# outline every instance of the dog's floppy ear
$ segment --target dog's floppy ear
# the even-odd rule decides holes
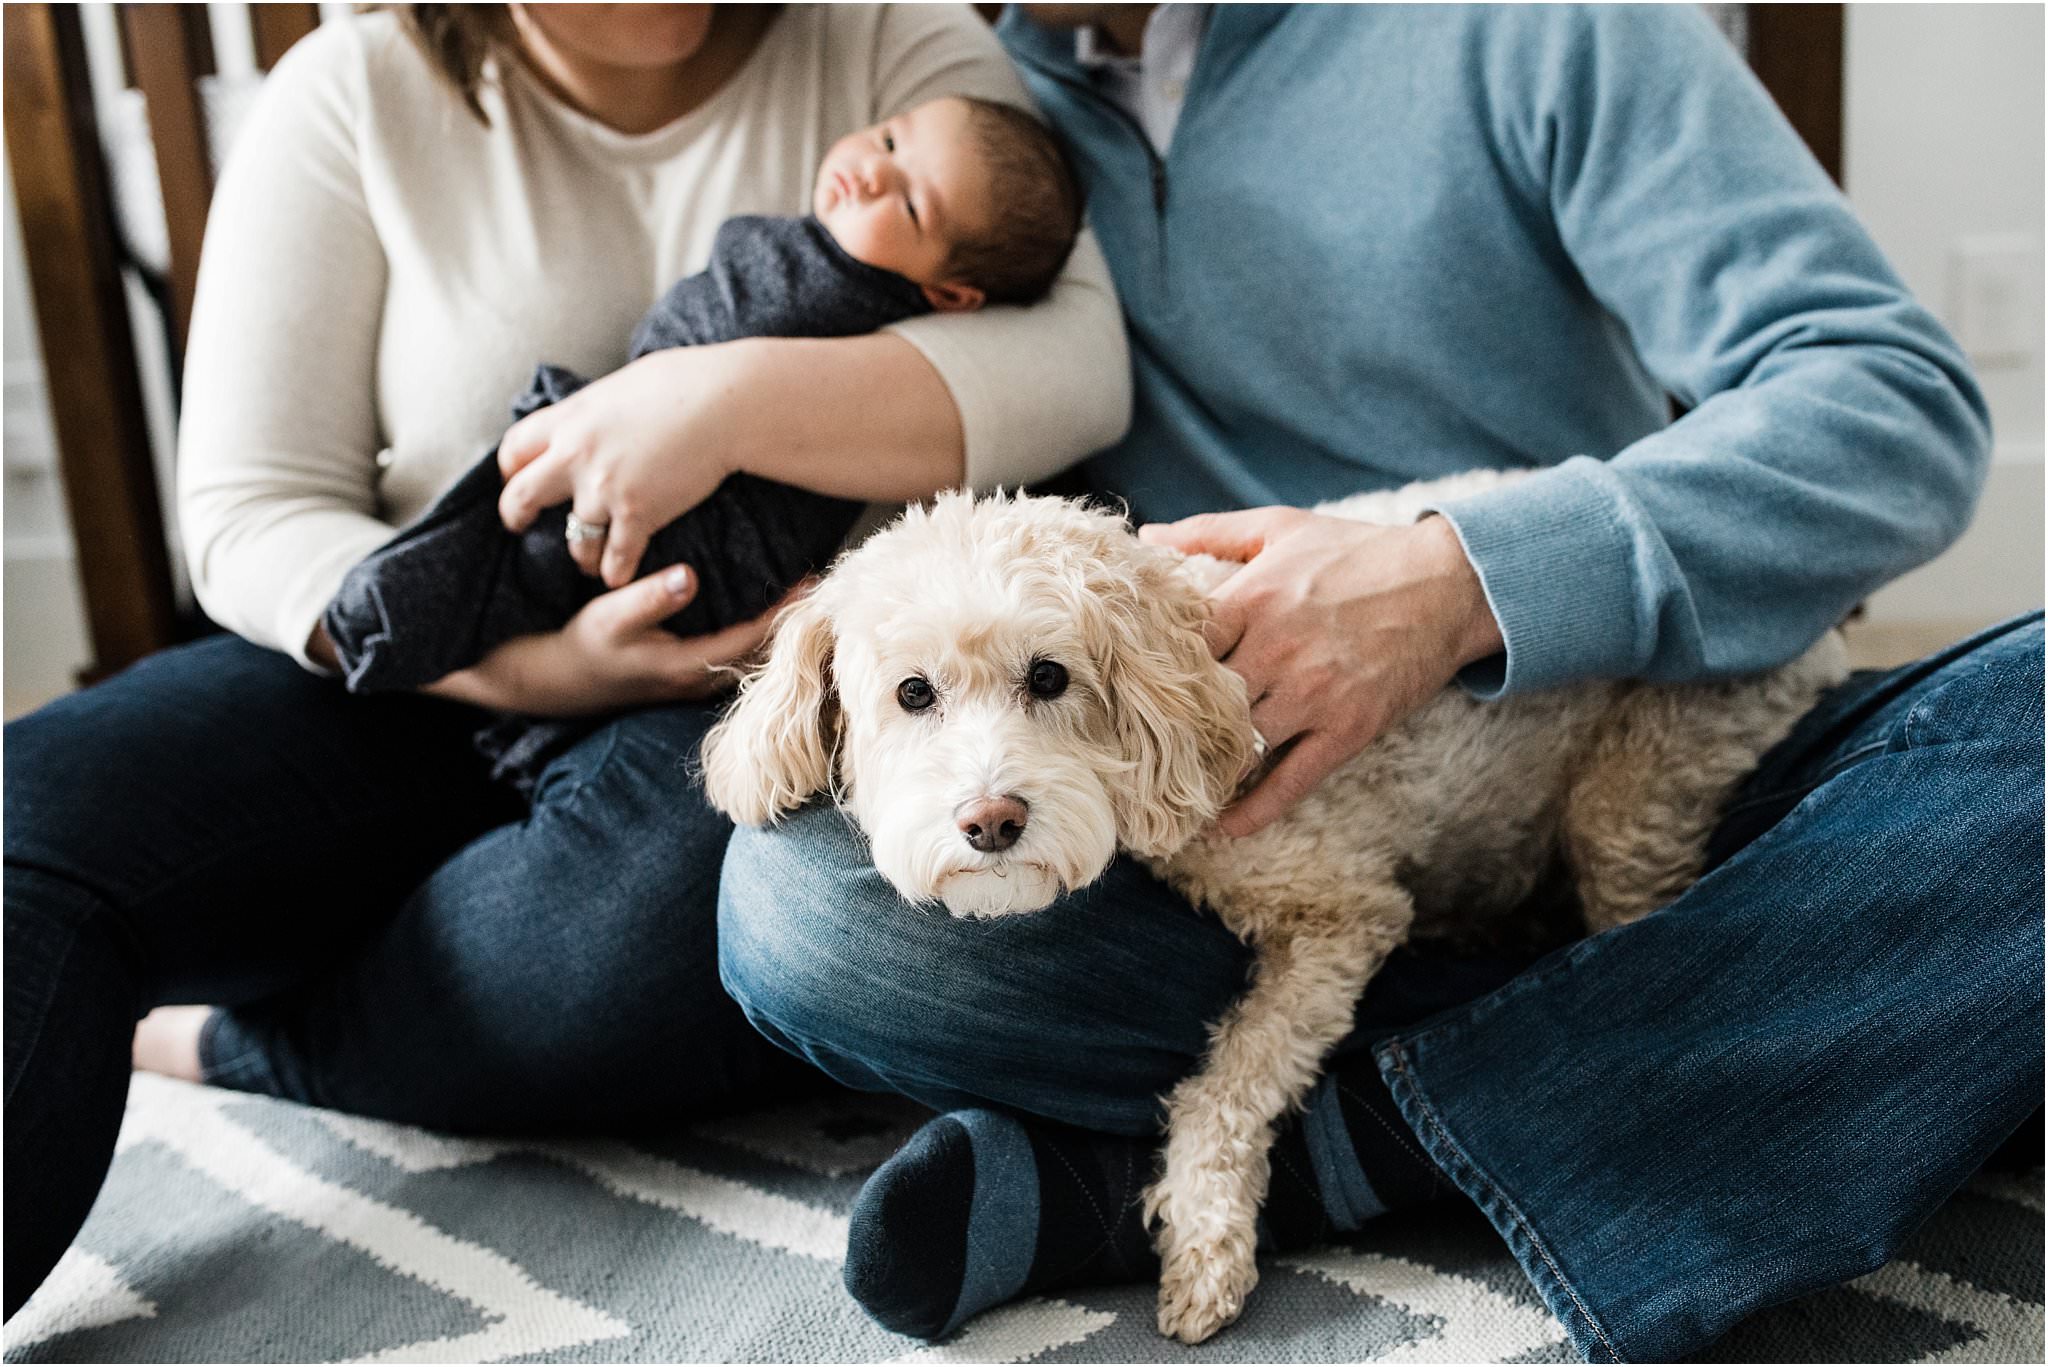
[[[814,593],[785,609],[775,624],[767,660],[743,682],[736,701],[703,740],[703,782],[712,805],[742,825],[763,825],[798,807],[831,785],[838,716],[829,676],[834,639],[831,620]]]
[[[1103,667],[1104,696],[1123,756],[1136,765],[1129,779],[1115,785],[1113,797],[1120,843],[1139,855],[1162,857],[1176,852],[1217,816],[1253,763],[1255,742],[1242,678],[1212,658],[1204,637],[1205,601],[1170,553],[1132,545],[1133,573],[1097,598],[1104,608],[1111,642]]]

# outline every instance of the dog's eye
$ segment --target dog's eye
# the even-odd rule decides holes
[[[897,688],[898,703],[907,711],[916,712],[928,709],[936,701],[936,694],[929,682],[921,677],[913,676],[902,681]]]
[[[1058,663],[1050,660],[1037,660],[1031,667],[1028,680],[1029,691],[1036,697],[1048,699],[1058,697],[1066,690],[1069,680],[1068,671]]]

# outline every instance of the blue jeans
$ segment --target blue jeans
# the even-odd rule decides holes
[[[1664,911],[1525,965],[1398,954],[1370,987],[1345,1050],[1370,1049],[1417,1137],[1452,1181],[1488,1215],[1587,1360],[1666,1360],[1691,1354],[1757,1308],[1871,1271],[2042,1102],[2042,627],[2036,613],[1906,669],[1859,675],[1824,699],[1744,786],[1712,843],[1710,873]],[[718,927],[723,981],[762,1032],[851,1086],[899,1090],[937,1107],[988,1103],[1095,1129],[1143,1135],[1158,1125],[1158,1097],[1197,1064],[1209,1022],[1243,988],[1247,953],[1229,934],[1128,863],[1038,915],[983,924],[904,906],[874,872],[838,815],[813,809],[775,831],[741,831],[728,848]]]
[[[713,714],[699,707],[656,708],[612,720],[547,768],[530,811],[488,777],[470,741],[482,714],[418,696],[356,697],[275,653],[225,635],[160,654],[5,728],[5,1300],[10,1315],[69,1244],[104,1179],[123,1110],[134,1021],[160,1003],[222,1003],[202,1034],[202,1065],[210,1082],[454,1131],[621,1130],[672,1123],[807,1073],[761,1040],[718,986],[714,971],[715,882],[731,825],[707,807],[685,768]]]

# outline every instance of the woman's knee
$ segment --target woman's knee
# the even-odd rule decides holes
[[[868,862],[859,841],[836,812],[816,807],[772,831],[739,831],[729,845],[720,894],[720,978],[759,1030],[849,1085],[898,1090],[937,1107],[989,1102],[1099,1129],[1143,1132],[1156,1124],[1157,1097],[1189,1070],[1206,1042],[1206,1026],[1243,988],[1246,951],[1211,918],[1200,916],[1133,865],[1118,864],[1096,884],[1037,913],[990,920],[962,920],[903,902]]]
[[[101,683],[60,699],[6,726],[5,843],[9,860],[67,874],[93,887],[126,910],[194,888],[197,900],[219,904],[276,896],[301,872],[370,846],[383,852],[356,876],[407,870],[415,883],[432,855],[459,846],[497,806],[469,742],[473,714],[449,704],[413,697],[356,698],[273,651],[222,634],[159,652]]]
[[[708,971],[718,874],[732,823],[709,806],[686,766],[711,719],[707,708],[674,707],[629,714],[600,727],[547,765],[541,774],[527,821],[494,832],[482,848],[467,850],[438,874],[468,900],[506,895],[538,902],[576,905],[595,941],[637,958],[672,963],[683,953],[700,956]]]
[[[144,1008],[143,988],[148,967],[137,940],[117,909],[98,890],[66,874],[10,862],[5,871],[5,951],[9,1026],[7,1054],[11,1062],[38,1032],[36,1025],[52,1012],[103,1011],[130,1027]]]

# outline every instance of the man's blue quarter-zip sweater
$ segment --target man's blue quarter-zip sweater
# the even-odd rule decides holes
[[[1508,650],[1464,677],[1483,696],[1599,676],[1689,679],[1763,668],[1794,657],[1868,592],[1943,549],[1966,525],[1989,456],[1988,412],[1958,347],[1907,291],[1736,52],[1694,7],[1221,6],[1213,11],[1168,154],[1161,158],[1075,61],[1072,33],[1038,28],[1013,7],[999,30],[1074,159],[1129,319],[1137,394],[1129,435],[1090,462],[1090,476],[1148,520],[1268,503],[1304,504],[1477,467],[1541,469],[1528,481],[1446,506],[1493,604]],[[1669,424],[1669,395],[1691,411]]]

